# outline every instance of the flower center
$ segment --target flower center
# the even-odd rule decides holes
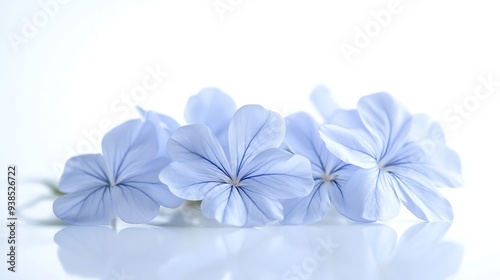
[[[387,163],[385,162],[379,162],[377,163],[379,170],[383,171],[387,171]]]
[[[334,180],[336,179],[334,178],[338,177],[334,174],[329,174],[325,173],[322,178],[324,183],[328,183]]]
[[[239,178],[231,178],[227,180],[227,183],[235,187],[239,187],[241,185],[239,185],[240,183]]]

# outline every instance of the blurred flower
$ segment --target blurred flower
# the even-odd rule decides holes
[[[156,127],[156,129],[159,147],[158,153],[159,155],[168,156],[166,153],[166,143],[170,138],[179,126],[178,122],[169,116],[153,111],[147,111],[137,105],[137,109],[145,122],[153,123]]]
[[[170,252],[177,251],[176,244],[170,231],[155,227],[149,228],[136,228],[130,227],[117,232],[110,228],[99,226],[68,226],[59,231],[54,237],[55,243],[59,246],[58,257],[66,273],[77,276],[95,279],[107,279],[119,280],[132,279],[136,280],[143,279],[154,280],[167,278],[161,274],[161,266],[169,261],[172,255]]]
[[[157,215],[160,205],[168,207],[178,207],[182,200],[174,196],[165,185],[160,182],[158,177],[160,170],[168,164],[169,160],[162,148],[167,139],[162,139],[161,133],[154,124],[146,119],[146,121],[138,120],[127,121],[113,129],[104,136],[102,143],[102,154],[90,154],[77,156],[68,160],[59,184],[60,191],[67,193],[56,200],[53,205],[54,212],[60,219],[72,224],[108,224],[117,216],[127,223],[144,223],[150,221]]]
[[[345,163],[328,151],[318,132],[319,124],[308,114],[303,112],[294,114],[285,118],[286,122],[286,134],[284,142],[286,147],[295,154],[303,155],[310,160],[312,168],[312,174],[315,181],[315,185],[312,191],[308,196],[286,200],[282,201],[284,212],[283,224],[293,224],[312,223],[318,221],[324,217],[330,208],[330,204],[333,202],[339,212],[345,216],[350,217],[349,208],[349,197],[345,197],[343,193],[344,189],[352,174],[360,168],[356,166]]]
[[[204,124],[208,126],[216,137],[226,153],[228,153],[228,129],[232,117],[236,111],[236,105],[232,98],[217,88],[205,88],[196,95],[190,97],[186,105],[184,113],[185,119],[188,124]]]
[[[328,88],[324,86],[320,85],[315,88],[312,92],[310,96],[310,100],[322,118],[325,123],[329,123],[334,117],[334,116],[340,108],[333,98]]]
[[[317,86],[310,95],[310,99],[316,109],[322,118],[325,124],[331,123],[340,124],[344,127],[349,128],[353,128],[360,127],[363,125],[360,119],[356,110],[350,110],[344,109],[340,106],[337,103],[332,96],[328,88],[324,86]]]
[[[283,218],[282,206],[278,200],[304,196],[310,193],[313,186],[310,163],[304,157],[295,155],[278,148],[282,142],[285,134],[285,123],[279,114],[269,111],[257,105],[247,105],[236,111],[230,123],[228,133],[228,146],[229,154],[225,153],[220,143],[207,125],[189,125],[178,129],[168,143],[167,150],[173,162],[162,171],[160,177],[175,195],[188,200],[202,200],[201,209],[204,215],[225,224],[241,226],[262,226],[273,220],[279,220]]]
[[[343,195],[349,198],[350,218],[359,221],[387,220],[396,216],[400,209],[400,201],[414,214],[421,219],[431,221],[448,221],[453,219],[451,204],[438,191],[437,187],[456,187],[462,184],[460,159],[457,154],[446,145],[443,139],[432,140],[433,146],[432,151],[423,151],[419,139],[433,139],[432,133],[439,125],[423,115],[411,116],[403,106],[386,93],[377,93],[362,98],[358,103],[357,114],[347,119],[333,120],[334,124],[323,125],[320,129],[320,134],[330,152],[345,162],[362,168],[354,173],[344,189]]]
[[[459,270],[464,254],[464,248],[458,244],[444,238],[451,225],[447,223],[420,223],[413,225],[400,236],[391,227],[381,224],[350,224],[338,225],[251,228],[163,227],[128,227],[117,232],[107,227],[93,226],[65,227],[54,236],[59,260],[65,272],[75,276],[96,279],[146,279],[150,280],[167,279],[202,279],[207,280],[234,279],[243,280],[266,279],[354,279],[358,280],[371,279],[397,280],[404,279],[452,279]]]

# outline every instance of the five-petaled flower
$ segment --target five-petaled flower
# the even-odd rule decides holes
[[[54,213],[62,220],[72,224],[108,224],[117,216],[127,223],[144,223],[153,219],[158,213],[160,205],[173,208],[179,206],[182,200],[173,195],[165,185],[159,181],[159,173],[170,161],[163,147],[168,139],[166,131],[160,129],[150,121],[150,116],[146,113],[145,120],[130,120],[116,127],[106,134],[102,141],[102,154],[95,154],[79,155],[68,160],[59,184],[60,190],[66,193],[55,201],[53,207]]]
[[[320,134],[329,151],[345,162],[363,168],[353,173],[344,190],[344,195],[349,198],[350,218],[359,221],[367,221],[387,220],[395,217],[399,213],[401,201],[417,218],[430,221],[448,221],[454,219],[450,203],[440,193],[437,187],[457,187],[462,185],[460,160],[457,154],[446,145],[443,138],[437,138],[431,135],[437,131],[442,134],[441,126],[424,115],[410,115],[404,107],[387,93],[378,93],[364,97],[359,101],[356,114],[349,113],[350,119],[332,120],[335,124],[325,124],[320,129]],[[429,151],[422,148],[421,142],[432,139],[433,149]]]
[[[257,105],[248,105],[239,109],[234,115],[229,125],[228,134],[228,155],[210,129],[205,125],[190,125],[179,128],[168,142],[167,149],[172,161],[160,174],[161,179],[176,196],[189,200],[202,200],[201,210],[204,215],[225,224],[240,226],[262,226],[272,221],[283,219],[283,211],[280,200],[306,196],[310,193],[314,184],[311,174],[311,166],[307,159],[299,155],[294,155],[279,148],[285,135],[285,123],[282,117]]]
[[[285,118],[286,122],[286,134],[284,142],[287,149],[296,154],[302,155],[309,159],[311,163],[313,177],[315,181],[315,185],[312,192],[307,196],[282,201],[284,209],[284,218],[282,223],[287,224],[297,224],[312,223],[321,220],[329,210],[332,201],[338,212],[347,217],[351,217],[349,210],[349,198],[344,195],[346,185],[353,173],[360,169],[359,167],[345,163],[328,151],[318,132],[319,124],[307,113],[302,112],[291,115]]]

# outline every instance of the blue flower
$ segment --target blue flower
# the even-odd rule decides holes
[[[160,205],[168,207],[176,207],[180,205],[182,200],[174,196],[165,185],[160,182],[158,177],[160,170],[170,162],[162,148],[168,140],[161,137],[162,133],[151,121],[132,120],[124,123],[113,129],[104,136],[102,143],[102,154],[90,154],[77,156],[68,160],[59,184],[60,191],[67,193],[56,200],[53,206],[54,213],[62,220],[72,224],[108,224],[117,216],[127,223],[144,223],[150,221],[157,215]]]
[[[310,160],[312,168],[312,173],[315,183],[313,190],[308,196],[286,200],[282,201],[284,212],[283,224],[295,224],[312,223],[321,220],[329,210],[332,202],[341,214],[352,219],[356,219],[356,215],[351,215],[349,207],[349,197],[344,194],[346,185],[353,173],[360,169],[359,167],[345,163],[328,151],[318,132],[319,125],[308,113],[297,113],[286,118],[286,134],[284,142],[286,147],[295,154],[303,155]]]
[[[305,196],[311,192],[313,185],[310,163],[306,158],[288,152],[278,148],[282,142],[285,134],[285,122],[278,114],[267,110],[257,105],[248,105],[239,109],[234,115],[229,125],[228,134],[228,146],[229,154],[225,153],[221,145],[207,125],[189,125],[178,129],[167,144],[167,150],[173,162],[161,172],[160,178],[176,196],[189,200],[202,200],[201,210],[204,215],[225,224],[240,226],[262,226],[269,222],[283,218],[282,206],[279,200]]]
[[[345,188],[344,195],[348,195],[350,208],[358,218],[354,220],[365,220],[374,221],[391,219],[399,213],[401,201],[417,218],[429,221],[451,221],[453,217],[451,205],[439,192],[438,187],[457,187],[462,185],[461,166],[459,156],[446,145],[443,137],[435,137],[443,134],[440,125],[423,115],[411,116],[403,106],[386,93],[377,93],[363,98],[358,102],[357,113],[350,118],[320,127],[320,134],[329,151],[345,162],[362,168],[354,173]],[[430,142],[432,149],[424,149],[424,142]]]

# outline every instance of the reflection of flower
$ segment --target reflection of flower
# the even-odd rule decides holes
[[[319,125],[311,116],[306,113],[297,113],[286,118],[286,134],[284,142],[286,147],[295,154],[303,155],[310,160],[315,184],[313,191],[307,197],[295,198],[282,201],[284,210],[284,219],[281,223],[290,224],[294,224],[313,223],[323,218],[330,208],[331,201],[339,212],[345,216],[350,217],[349,208],[349,203],[345,199],[343,195],[343,190],[351,176],[359,167],[344,163],[328,151],[318,132]]]
[[[279,199],[285,199],[304,196],[310,193],[313,183],[310,164],[304,157],[291,154],[279,148],[285,134],[285,122],[277,113],[266,110],[259,105],[247,105],[238,110],[234,115],[229,126],[228,135],[228,145],[229,155],[225,154],[224,150],[210,129],[204,125],[191,125],[179,128],[168,142],[168,152],[173,162],[162,171],[160,177],[176,196],[189,200],[202,200],[201,209],[204,215],[226,224],[245,226],[262,226],[271,221],[282,219],[283,215]]]
[[[338,279],[382,279],[386,280],[413,279],[447,279],[457,273],[464,253],[463,248],[457,244],[443,239],[451,224],[443,223],[419,223],[412,226],[403,233],[399,239],[395,231],[390,227],[383,225],[375,225],[345,227],[343,231],[344,236],[334,261],[333,268]]]
[[[332,120],[334,124],[323,125],[319,131],[329,151],[345,162],[363,168],[353,173],[343,192],[344,197],[350,206],[349,218],[356,220],[387,220],[396,216],[400,209],[400,201],[414,214],[421,219],[431,221],[448,221],[453,219],[451,204],[438,192],[438,187],[456,187],[461,185],[461,172],[460,161],[457,154],[445,145],[444,140],[433,141],[434,149],[426,154],[422,153],[422,148],[418,141],[428,138],[432,140],[430,133],[434,131],[438,124],[421,115],[413,116],[399,103],[386,93],[379,93],[363,97],[358,104],[357,113],[346,122]]]
[[[129,279],[160,279],[160,267],[168,261],[172,247],[176,243],[169,240],[168,234],[159,228],[126,228],[117,234],[110,228],[94,226],[81,227],[71,226],[65,228],[57,233],[54,238],[55,242],[59,245],[58,255],[66,273],[91,278],[124,280]]]
[[[60,190],[67,193],[55,201],[53,206],[54,212],[60,219],[73,224],[107,224],[117,215],[123,220],[130,223],[142,223],[150,221],[157,215],[160,205],[171,207],[178,207],[182,201],[173,195],[158,179],[159,172],[170,161],[165,153],[161,153],[163,143],[159,131],[154,124],[146,119],[145,121],[139,120],[133,120],[123,123],[106,134],[102,142],[103,154],[94,154],[82,155],[71,158],[67,163],[59,185]]]
[[[368,279],[447,279],[457,272],[463,256],[462,246],[443,239],[450,225],[439,223],[420,223],[412,226],[398,238],[396,232],[386,225],[370,224],[354,224],[321,226],[267,227],[261,229],[249,228],[223,228],[189,227],[171,228],[155,227],[127,228],[117,233],[109,228],[97,227],[68,227],[57,233],[54,239],[59,246],[58,255],[63,267],[68,274],[101,279],[116,279],[117,275],[129,279],[193,279],[220,280],[229,275],[229,279],[247,280],[260,279],[357,279],[361,280]]]

